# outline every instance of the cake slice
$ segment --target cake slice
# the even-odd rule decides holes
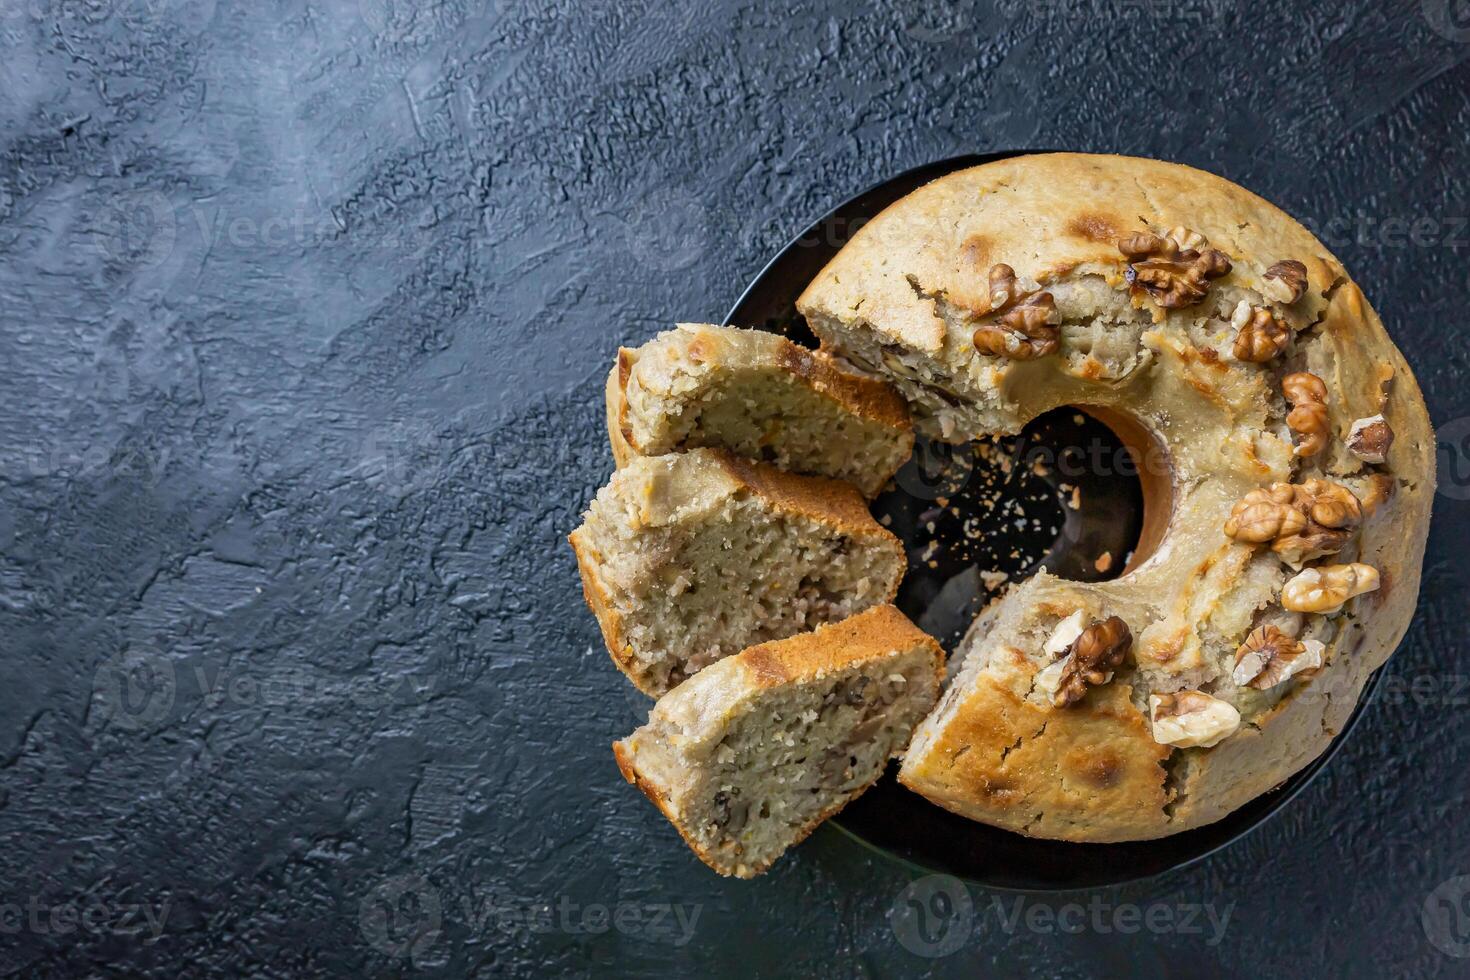
[[[792,635],[893,599],[907,564],[901,543],[873,519],[857,489],[839,481],[793,475],[714,449],[701,449],[682,454],[636,458],[616,473],[591,504],[582,526],[569,536],[580,566],[586,599],[598,619],[614,661],[642,691],[656,697],[704,667],[747,646]]]
[[[910,455],[914,439],[906,403],[889,383],[839,370],[828,355],[807,350],[772,332],[683,323],[637,349],[622,349],[606,386],[609,434],[616,462],[621,467],[637,456],[657,456],[698,447],[720,447],[749,459],[768,462],[786,471],[846,480],[873,498]]]
[[[880,605],[846,620],[786,639],[751,647],[704,670],[656,703],[647,724],[613,746],[620,770],[666,815],[700,859],[721,874],[749,878],[764,872],[775,859],[878,780],[888,759],[901,756],[917,723],[935,706],[943,670],[941,647],[891,605]]]

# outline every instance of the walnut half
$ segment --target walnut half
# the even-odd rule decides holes
[[[1330,433],[1330,422],[1327,404],[1327,389],[1322,380],[1311,372],[1294,372],[1282,378],[1281,387],[1284,398],[1293,406],[1286,419],[1289,428],[1302,436],[1293,453],[1300,457],[1310,457],[1318,454],[1326,447]]]
[[[1323,645],[1317,641],[1300,641],[1287,635],[1274,625],[1264,625],[1252,631],[1237,651],[1231,679],[1237,684],[1262,691],[1279,684],[1297,674],[1318,668],[1322,665]]]
[[[1232,269],[1230,259],[1217,249],[1207,248],[1203,237],[1182,227],[1175,227],[1165,236],[1144,232],[1121,239],[1117,248],[1129,261],[1125,277],[1130,286],[1146,293],[1161,307],[1168,309],[1187,307],[1203,300],[1207,294],[1211,280],[1227,275]]]
[[[1133,639],[1131,631],[1125,622],[1117,616],[1110,616],[1105,620],[1093,622],[1072,642],[1069,653],[1062,661],[1052,702],[1055,707],[1063,707],[1079,700],[1085,695],[1088,687],[1104,684],[1111,680],[1112,674],[1123,662],[1132,645]]]
[[[999,263],[992,266],[989,272],[990,312],[996,312],[1004,309],[1028,295],[1023,286],[1019,283],[1013,268],[1009,264]]]
[[[1319,566],[1305,569],[1286,582],[1282,592],[1282,604],[1288,611],[1305,613],[1328,614],[1337,612],[1345,602],[1357,596],[1377,590],[1380,586],[1380,575],[1374,567],[1360,563]]]
[[[1243,299],[1234,312],[1231,323],[1237,333],[1232,345],[1232,353],[1237,360],[1253,363],[1268,363],[1284,352],[1293,335],[1288,325],[1269,310],[1261,308],[1253,308]]]
[[[1055,352],[1059,345],[1059,318],[1052,293],[1036,292],[1017,302],[1015,279],[1009,266],[998,265],[991,269],[992,304],[1001,298],[1004,311],[996,324],[981,325],[974,333],[973,342],[977,352],[992,356],[1004,356],[1019,360],[1036,359]]]
[[[1229,703],[1199,691],[1185,691],[1174,694],[1152,694],[1149,700],[1154,740],[1159,743],[1179,747],[1212,747],[1235,733],[1240,726],[1241,718],[1238,710]]]
[[[1340,551],[1360,524],[1362,517],[1361,503],[1349,488],[1326,480],[1313,478],[1302,484],[1278,483],[1251,491],[1235,505],[1224,526],[1226,535],[1243,543],[1258,544],[1270,542],[1275,553],[1293,567],[1300,567],[1304,562]]]

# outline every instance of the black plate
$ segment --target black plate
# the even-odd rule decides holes
[[[908,546],[910,568],[899,593],[898,606],[951,649],[992,593],[980,571],[1024,577],[1041,564],[1069,579],[1099,580],[1119,575],[1141,526],[1141,494],[1119,442],[1105,426],[1068,408],[1038,418],[1019,436],[983,446],[951,447],[921,440],[913,457],[874,507]],[[991,888],[1045,891],[1107,886],[1144,879],[1197,862],[1260,826],[1306,787],[1345,741],[1377,685],[1376,673],[1369,680],[1357,709],[1322,755],[1298,774],[1214,824],[1154,841],[1116,844],[1076,844],[1034,839],[963,819],[898,786],[892,772],[830,822],[872,849],[925,871],[945,873]],[[1022,154],[1010,152],[956,157],[907,171],[839,205],[787,245],[755,278],[724,322],[773,330],[812,346],[815,340],[793,305],[800,292],[851,236],[882,209],[928,181],[955,170]],[[1119,466],[1075,466],[1078,451],[1125,461]],[[988,505],[997,498],[1014,501],[1005,509]],[[1078,487],[1080,510],[1068,505]]]

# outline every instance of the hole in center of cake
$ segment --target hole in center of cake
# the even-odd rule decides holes
[[[1019,435],[952,445],[919,437],[913,455],[874,504],[876,516],[905,543],[910,567],[895,601],[908,616],[952,650],[987,602],[1043,567],[1057,576],[1076,581],[1101,581],[1116,578],[1148,558],[1160,541],[1169,515],[1169,474],[1158,445],[1141,425],[1120,413],[1090,406],[1059,408],[1037,417]]]

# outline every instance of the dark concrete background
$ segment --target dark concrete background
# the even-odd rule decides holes
[[[1299,4],[1212,0],[995,0],[989,3],[456,0],[0,0],[0,976],[696,975],[1460,975],[1470,970],[1470,870],[1465,549],[1470,521],[1470,394],[1466,383],[1470,14],[1462,0]],[[827,828],[757,883],[722,881],[699,865],[613,767],[607,744],[636,725],[643,707],[606,660],[562,539],[608,471],[597,390],[613,351],[680,318],[717,319],[778,246],[829,205],[903,168],[960,152],[1032,146],[1121,151],[1189,162],[1242,182],[1306,220],[1355,272],[1418,372],[1443,439],[1441,483],[1419,617],[1352,741],[1321,779],[1270,826],[1201,866],[1123,890],[1019,899],[971,888],[969,914],[918,885],[928,932],[887,916],[913,876]]]

